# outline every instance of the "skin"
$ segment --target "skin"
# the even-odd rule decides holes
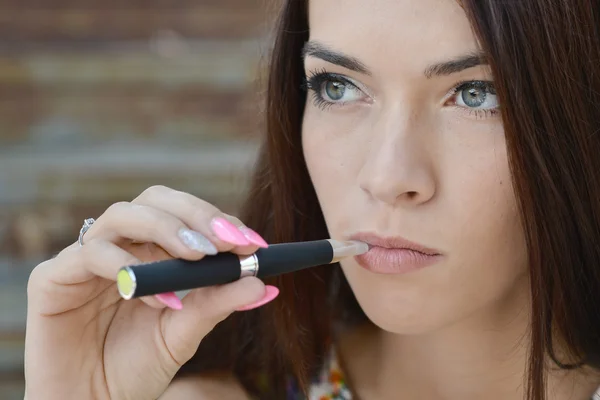
[[[422,399],[523,399],[522,382],[526,360],[525,342],[529,314],[525,250],[511,186],[502,126],[498,117],[478,118],[467,109],[455,106],[448,93],[459,80],[492,80],[486,67],[476,67],[451,76],[424,78],[424,67],[477,49],[463,10],[451,0],[370,0],[368,13],[362,0],[315,0],[310,3],[311,39],[360,59],[371,71],[370,77],[326,62],[313,56],[306,58],[306,72],[327,70],[351,78],[363,91],[351,91],[350,102],[323,110],[309,101],[303,121],[303,151],[332,237],[343,238],[362,230],[385,236],[401,236],[442,252],[439,263],[405,275],[377,275],[346,259],[342,267],[358,299],[373,325],[346,334],[339,345],[347,376],[361,399]],[[28,309],[25,358],[27,400],[72,398],[162,400],[190,398],[208,399],[247,399],[246,395],[231,377],[216,376],[170,381],[181,365],[193,355],[202,338],[228,314],[265,298],[265,286],[256,278],[246,278],[231,284],[192,291],[183,301],[183,311],[167,309],[153,297],[127,302],[120,300],[113,283],[118,270],[123,265],[172,257],[198,260],[206,254],[186,247],[176,234],[184,226],[205,236],[218,250],[250,255],[259,247],[251,244],[240,246],[217,237],[210,222],[216,217],[227,218],[240,227],[242,223],[195,196],[162,187],[151,187],[133,201],[111,205],[86,234],[83,248],[76,243],[34,269],[28,284]],[[597,377],[553,372],[550,378],[550,400],[587,399],[600,383]]]
[[[37,266],[31,274],[28,285],[28,305],[25,356],[26,400],[85,399],[153,400],[162,396],[180,366],[192,357],[202,339],[216,324],[241,307],[254,304],[267,294],[264,284],[258,278],[247,278],[225,285],[194,290],[183,299],[183,310],[168,309],[153,296],[124,302],[117,292],[114,281],[118,270],[122,266],[174,257],[192,260],[200,259],[206,255],[185,245],[177,233],[182,228],[191,229],[209,239],[219,251],[231,251],[238,254],[252,254],[259,246],[247,242],[243,245],[236,245],[218,236],[210,223],[216,218],[228,219],[238,227],[242,226],[240,221],[223,213],[214,206],[191,195],[160,186],[148,188],[133,201],[114,204],[103,213],[84,236],[84,245],[74,244],[66,248],[56,257]],[[215,379],[215,385],[203,385],[203,398],[223,398],[217,388],[219,380]],[[192,391],[199,392],[196,385],[168,390],[180,399]]]
[[[304,61],[308,78],[316,71],[338,74],[351,80],[355,87],[335,77],[326,82],[338,83],[311,87],[303,122],[303,146],[305,159],[332,237],[348,237],[357,232],[371,232],[386,237],[401,237],[439,251],[442,255],[436,264],[404,274],[386,275],[369,272],[352,259],[342,261],[342,268],[362,308],[375,326],[351,334],[342,344],[342,354],[348,365],[350,380],[362,399],[393,398],[400,392],[409,399],[522,399],[526,359],[527,327],[530,312],[525,244],[512,187],[502,122],[497,113],[479,113],[462,101],[462,93],[448,94],[460,81],[494,81],[487,66],[478,66],[445,76],[426,77],[423,71],[431,64],[451,60],[479,49],[463,9],[453,0],[379,0],[371,2],[367,13],[361,0],[312,0],[309,7],[310,41],[360,60],[371,73],[359,73],[309,54]],[[585,381],[582,375],[556,373],[551,376],[551,399],[587,399],[598,386],[598,380]],[[490,92],[480,108],[497,109],[497,99]],[[324,109],[314,102],[314,95],[320,93],[328,104]]]

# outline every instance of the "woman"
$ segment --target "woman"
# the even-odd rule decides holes
[[[192,195],[161,187],[151,188],[132,201],[112,205],[75,244],[36,268],[30,277],[26,348],[27,399],[176,399],[297,398],[305,389],[313,399],[327,394],[333,398],[388,399],[590,399],[600,384],[600,34],[599,1],[387,0],[356,0],[289,0],[283,7],[270,69],[267,134],[241,222]],[[341,266],[317,268],[271,280],[267,286],[253,277],[222,286],[192,291],[182,302],[172,293],[130,302],[120,301],[113,281],[120,265],[171,257],[195,259],[224,250],[246,255],[269,243],[327,238],[366,240],[373,248],[364,256],[342,261]],[[335,365],[342,366],[336,384],[317,379]]]

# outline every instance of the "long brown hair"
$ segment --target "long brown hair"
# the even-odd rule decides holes
[[[529,256],[532,312],[527,399],[545,400],[545,374],[548,357],[561,368],[600,367],[600,2],[595,0],[523,0],[519,1],[461,0],[463,6],[483,50],[488,54],[497,93],[500,99],[513,181],[520,208]],[[338,266],[326,266],[276,278],[271,282],[281,289],[280,299],[258,310],[232,315],[203,340],[196,356],[181,369],[181,374],[222,370],[234,373],[249,392],[264,398],[283,399],[286,378],[295,377],[303,386],[320,366],[334,336],[333,323],[347,317],[365,319]],[[269,72],[266,118],[267,132],[241,218],[271,243],[328,238],[327,229],[303,157],[301,146],[301,126],[306,94],[302,88],[304,76],[302,49],[308,38],[308,0],[289,0],[284,2],[277,25]],[[264,372],[263,383],[268,390],[262,392],[259,372]],[[554,350],[560,342],[561,356]]]

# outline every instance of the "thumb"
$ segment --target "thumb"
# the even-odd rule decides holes
[[[183,300],[183,308],[179,310],[164,309],[161,328],[167,349],[176,362],[180,365],[186,362],[195,354],[201,341],[216,325],[238,309],[248,309],[247,305],[262,305],[275,298],[279,291],[274,286],[265,286],[262,281],[254,277],[247,277],[228,284],[197,289],[191,291]]]

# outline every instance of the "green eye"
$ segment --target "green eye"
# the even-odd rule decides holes
[[[457,96],[456,100],[456,104],[467,108],[480,109],[478,108],[492,109],[498,107],[498,101],[493,86],[487,82],[474,81],[465,83],[456,89]]]
[[[477,88],[470,88],[470,89],[462,91],[462,98],[465,104],[470,107],[478,107],[485,103],[486,96],[486,92],[483,91]]]
[[[314,103],[317,107],[325,110],[334,105],[342,107],[361,100],[367,97],[363,91],[357,87],[357,85],[347,78],[342,75],[322,71],[313,73],[307,77],[303,86],[306,89],[312,91]]]
[[[346,87],[344,83],[337,81],[327,81],[324,88],[325,93],[331,100],[336,101],[342,99],[346,91]]]

